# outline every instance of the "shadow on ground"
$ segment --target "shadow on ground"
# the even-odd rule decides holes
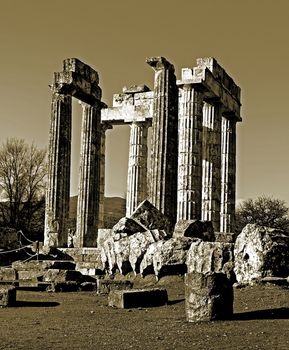
[[[16,301],[16,304],[15,302],[14,307],[55,307],[60,305],[60,303],[56,302],[51,302],[33,301]]]
[[[234,314],[233,317],[234,320],[252,320],[273,319],[289,319],[289,308],[282,308],[268,309],[262,310],[258,310],[246,312],[238,313]]]

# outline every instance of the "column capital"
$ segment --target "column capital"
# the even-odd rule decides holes
[[[112,124],[111,124],[107,122],[103,122],[100,124],[101,130],[101,132],[104,133],[109,129],[113,129],[113,128]]]
[[[155,71],[164,70],[172,70],[174,73],[174,67],[170,62],[166,60],[166,58],[160,56],[158,57],[150,57],[146,59],[146,63],[152,67]]]

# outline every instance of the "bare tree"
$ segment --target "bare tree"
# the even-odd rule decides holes
[[[249,199],[240,204],[236,211],[236,223],[237,231],[240,232],[245,225],[249,223],[255,223],[259,225],[280,229],[289,232],[289,219],[288,215],[289,209],[286,205],[284,201],[265,196],[261,196],[254,200],[253,199]]]
[[[1,210],[1,217],[2,225],[4,225],[18,229],[31,230],[36,223],[34,221],[39,215],[40,208],[44,206],[45,198],[45,191],[44,191],[46,172],[46,150],[37,148],[33,143],[29,145],[22,139],[11,138],[6,140],[0,149],[0,182]]]

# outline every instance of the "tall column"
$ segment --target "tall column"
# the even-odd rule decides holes
[[[221,202],[220,225],[220,232],[234,232],[235,218],[235,199],[236,165],[236,120],[222,117],[222,127],[221,162]]]
[[[99,210],[99,188],[100,166],[100,106],[96,105],[92,106],[85,103],[81,103],[83,108],[81,139],[80,170],[78,193],[76,234],[74,240],[74,247],[91,247],[96,245],[97,235],[97,230]]]
[[[220,230],[220,212],[221,190],[221,122],[222,118],[221,111],[221,105],[217,103],[213,104],[205,103],[203,110],[203,163],[202,186],[202,220],[212,221],[215,232]]]
[[[102,123],[101,126],[101,135],[100,156],[100,180],[99,201],[99,218],[98,227],[100,228],[104,228],[104,207],[105,187],[105,162],[106,142],[106,132],[108,129],[112,129],[112,125],[108,123]]]
[[[178,196],[177,200],[178,206],[177,216],[178,220],[182,220],[201,219],[202,170],[202,122],[203,116],[202,112],[203,106],[203,93],[194,88],[192,84],[180,84],[179,122],[179,141],[178,164]]]
[[[174,67],[164,57],[154,57],[147,59],[147,63],[155,70],[153,111],[152,126],[151,161],[150,165],[149,196],[151,201],[161,212],[169,217],[174,224],[176,220],[177,180],[177,167],[178,113],[178,90],[176,84],[176,78],[174,72]]]
[[[126,216],[130,216],[139,204],[146,198],[147,194],[147,144],[148,126],[147,122],[134,122],[129,126],[131,126],[130,135],[129,156],[128,169],[127,192],[126,203]]]
[[[71,147],[71,120],[72,100],[71,96],[62,95],[54,92],[52,97],[51,114],[51,121],[49,141],[48,178],[48,184],[46,196],[45,224],[44,245],[52,247],[64,247],[67,243],[67,222],[69,214],[70,175]]]

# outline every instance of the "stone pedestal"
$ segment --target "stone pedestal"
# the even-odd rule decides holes
[[[186,300],[185,304],[186,310],[186,317],[188,322],[206,321],[231,319],[233,314],[233,289],[232,285],[223,273],[206,273],[206,274],[195,272],[186,273],[185,280],[185,296]]]
[[[100,228],[104,228],[104,207],[105,187],[105,162],[106,142],[106,132],[108,129],[112,129],[112,125],[108,123],[102,123],[101,126],[101,135],[100,156],[100,180],[99,201],[99,218],[98,227]]]
[[[45,226],[44,244],[52,247],[65,246],[67,242],[67,222],[69,210],[70,173],[71,139],[71,112],[72,100],[71,96],[61,95],[63,94],[53,93],[52,100],[51,123],[49,141],[48,178],[48,183],[46,197]]]
[[[202,142],[203,96],[202,92],[197,90],[192,84],[180,84],[179,122],[179,139],[178,162],[178,176],[177,217],[178,220],[189,220],[201,218],[201,205],[202,183]]]
[[[223,117],[222,120],[222,127],[221,160],[221,202],[220,225],[220,232],[234,232],[235,218],[235,206],[236,166],[236,120]]]
[[[74,239],[74,247],[89,247],[96,246],[99,204],[99,188],[100,166],[100,109],[98,105],[92,106],[81,102],[83,110],[81,137],[80,173],[78,193],[77,216],[77,222],[76,233]]]
[[[170,218],[173,224],[176,222],[176,203],[177,181],[177,151],[178,129],[178,90],[176,84],[176,80],[174,72],[174,67],[164,57],[154,57],[147,59],[147,63],[155,70],[154,92],[153,113],[152,126],[152,143],[149,186],[149,195],[151,203],[159,210]]]
[[[130,138],[128,170],[127,190],[126,205],[126,216],[130,217],[133,212],[142,201],[146,199],[147,193],[147,145],[148,123],[137,123],[133,122],[131,125]]]
[[[221,122],[222,118],[221,113],[221,106],[217,103],[213,104],[205,103],[203,109],[203,144],[202,179],[202,220],[207,221],[212,221],[215,232],[220,230],[220,212],[221,190]]]

